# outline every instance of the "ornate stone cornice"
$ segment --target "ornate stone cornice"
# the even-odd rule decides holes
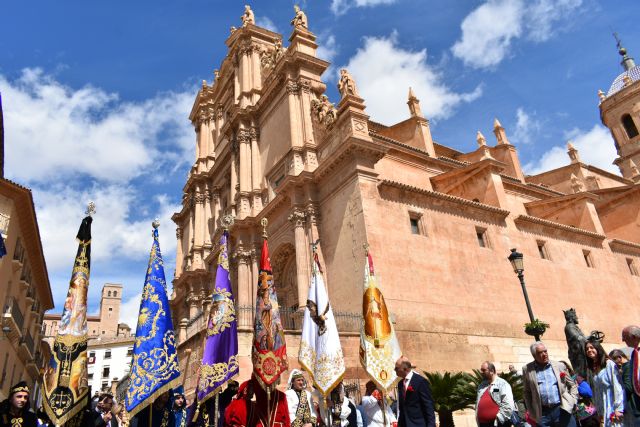
[[[242,263],[248,264],[252,259],[255,255],[255,249],[245,249],[242,247],[240,247],[234,251],[232,255],[232,259],[237,262]]]
[[[312,224],[317,224],[320,220],[320,215],[318,207],[313,204],[309,204],[306,208],[306,215],[309,220]]]
[[[194,200],[196,204],[203,204],[205,200],[205,194],[199,191],[196,191],[194,195]]]

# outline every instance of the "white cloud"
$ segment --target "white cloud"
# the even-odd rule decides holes
[[[82,175],[108,182],[125,182],[140,175],[160,161],[182,164],[192,158],[193,132],[187,118],[194,94],[184,93],[164,93],[145,101],[137,103],[119,101],[118,96],[88,85],[76,90],[66,87],[38,69],[25,69],[17,80],[11,81],[0,75],[0,90],[3,95],[5,122],[7,175],[23,183],[44,183]]]
[[[174,231],[176,227],[170,219],[171,215],[180,209],[179,205],[169,203],[166,195],[155,196],[153,212],[138,219],[132,219],[139,216],[139,191],[131,186],[97,185],[80,190],[61,184],[50,189],[34,188],[38,219],[47,266],[51,270],[71,268],[77,247],[75,237],[83,214],[85,202],[92,199],[97,206],[92,225],[92,262],[103,262],[118,258],[147,260],[151,244],[151,223],[157,214],[161,222],[160,233],[160,245],[164,258],[171,264],[174,258],[176,243]]]
[[[318,47],[317,51],[316,56],[321,59],[330,62],[335,58],[338,52],[339,48],[336,42],[336,38],[333,34],[325,33],[326,34],[321,33],[318,37]],[[328,81],[335,81],[335,69],[333,63],[324,73],[325,79]]]
[[[619,175],[619,169],[611,163],[617,157],[614,142],[608,129],[600,124],[596,124],[592,129],[586,132],[578,129],[574,129],[566,133],[565,137],[570,140],[579,153],[580,158],[583,163],[589,164]],[[524,166],[525,173],[533,175],[570,164],[570,160],[567,154],[567,150],[566,145],[553,147],[542,155],[540,159],[529,163]]]
[[[274,32],[279,33],[277,26],[275,24],[269,17],[265,16],[258,16],[256,19],[256,25],[258,26]]]
[[[120,308],[120,323],[124,323],[128,325],[131,329],[132,334],[135,334],[136,330],[139,311],[142,294],[138,293],[132,297],[127,300],[123,302]]]
[[[519,144],[528,144],[532,142],[539,133],[541,128],[541,124],[539,120],[536,119],[534,114],[528,114],[522,108],[518,108],[516,112],[516,127],[512,138],[514,143]]]
[[[374,120],[392,124],[407,119],[410,112],[406,106],[408,90],[410,86],[421,101],[421,108],[427,118],[435,119],[448,117],[460,103],[473,101],[482,95],[481,86],[469,93],[456,93],[446,86],[440,73],[427,63],[427,49],[415,52],[397,47],[397,33],[393,32],[390,37],[365,37],[364,46],[358,50],[345,67],[354,77],[361,96],[365,99],[368,112]]]
[[[330,8],[332,12],[336,15],[341,15],[347,12],[350,8],[355,7],[371,7],[380,5],[385,4],[391,4],[396,2],[398,0],[332,0]]]
[[[509,53],[513,39],[522,37],[535,42],[542,42],[547,40],[555,34],[554,24],[565,19],[582,4],[582,0],[533,0],[529,1],[519,0],[488,0],[465,17],[461,25],[462,34],[460,39],[452,47],[453,54],[467,65],[476,68],[492,68],[501,62]]]

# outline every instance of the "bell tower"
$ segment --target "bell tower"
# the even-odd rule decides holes
[[[640,158],[640,68],[628,54],[617,34],[613,34],[617,41],[618,51],[622,58],[621,64],[624,71],[616,77],[607,93],[599,91],[601,120],[610,130],[615,143],[618,156],[613,162],[618,166],[623,177],[636,181],[640,181],[638,170]]]

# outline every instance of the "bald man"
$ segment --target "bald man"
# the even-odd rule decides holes
[[[431,392],[430,386],[427,380],[412,370],[413,365],[406,356],[402,356],[396,361],[395,368],[396,375],[402,379],[398,384],[398,406],[399,410],[398,423],[398,427],[435,427],[435,417],[434,404]]]

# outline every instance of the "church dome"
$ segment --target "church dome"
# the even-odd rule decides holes
[[[624,78],[628,75],[631,81],[634,82],[640,80],[640,65],[636,65],[625,71],[616,77],[606,95],[608,97],[616,93],[622,89],[625,85]]]

